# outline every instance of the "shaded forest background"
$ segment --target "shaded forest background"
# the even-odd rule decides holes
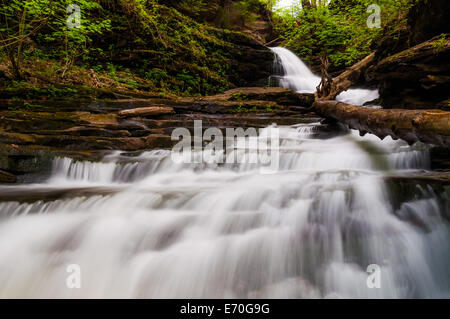
[[[272,55],[263,45],[283,45],[292,50],[319,72],[321,58],[328,59],[331,74],[338,74],[377,48],[380,56],[387,56],[437,35],[441,36],[441,43],[445,42],[447,24],[444,12],[425,10],[429,1],[407,0],[380,0],[381,28],[368,28],[367,21],[371,13],[366,9],[374,0],[345,0],[319,1],[302,0],[294,7],[274,13],[275,0],[98,0],[79,0],[74,2],[81,7],[81,28],[69,28],[66,23],[69,14],[66,9],[74,0],[0,0],[0,86],[3,98],[29,99],[40,97],[54,97],[95,95],[104,98],[146,94],[145,92],[182,95],[204,95],[222,92],[229,88],[241,86],[265,86],[271,71]],[[423,21],[424,11],[430,17]],[[435,26],[418,26],[427,23]],[[424,10],[412,8],[425,6]]]
[[[211,1],[119,0],[75,1],[81,8],[81,28],[68,28],[66,22],[69,15],[65,10],[74,0],[53,1],[49,0],[2,0],[0,8],[0,65],[0,77],[13,96],[15,90],[27,91],[30,98],[36,95],[64,95],[71,92],[69,88],[61,89],[60,84],[84,87],[117,87],[130,90],[173,92],[186,95],[215,93],[237,85],[256,84],[254,80],[269,75],[267,68],[261,76],[255,63],[265,63],[260,59],[269,59],[267,52],[259,54],[258,50],[267,51],[261,44],[264,40],[250,29],[258,19],[268,20],[268,4],[257,0],[237,1]]]

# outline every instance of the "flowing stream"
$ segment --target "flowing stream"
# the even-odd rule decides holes
[[[413,185],[418,194],[399,202],[385,179],[394,174],[408,175],[429,168],[428,146],[418,144],[412,147],[401,141],[385,140],[369,135],[362,137],[354,131],[327,138],[320,136],[321,123],[280,127],[280,170],[273,174],[261,174],[257,164],[224,165],[174,164],[168,151],[158,150],[132,156],[121,152],[112,153],[99,163],[79,162],[66,158],[55,159],[52,175],[45,183],[0,187],[0,193],[17,192],[28,194],[70,190],[71,197],[44,201],[0,202],[0,297],[121,298],[423,298],[450,296],[450,231],[439,200],[432,189]],[[319,80],[294,54],[285,49],[273,48],[278,57],[275,66],[281,85],[302,92],[313,92]],[[347,92],[339,98],[359,105],[377,97],[377,91],[359,89]],[[79,265],[81,272],[81,289],[69,289],[66,284],[68,276],[67,266]],[[379,289],[367,286],[369,265],[379,265]]]
[[[271,80],[277,80],[279,86],[303,93],[314,93],[321,82],[321,78],[311,72],[307,66],[292,52],[285,48],[279,47],[271,49],[276,55],[274,63],[274,74],[271,78]],[[356,105],[362,105],[366,102],[370,102],[379,98],[378,90],[374,90],[358,88],[356,89],[351,89],[340,94],[337,98],[337,100]]]

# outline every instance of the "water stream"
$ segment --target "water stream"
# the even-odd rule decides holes
[[[361,137],[354,131],[329,138],[318,138],[319,123],[280,127],[281,147],[279,173],[262,175],[256,164],[224,165],[176,164],[172,162],[169,151],[157,150],[134,156],[120,152],[111,153],[101,163],[79,162],[62,157],[54,161],[52,176],[44,183],[0,188],[0,192],[51,192],[55,190],[85,190],[69,198],[44,201],[0,202],[0,297],[121,298],[421,298],[450,296],[450,230],[437,197],[431,189],[421,189],[420,194],[396,205],[384,178],[393,174],[409,174],[429,168],[429,155],[426,145],[409,146],[405,143],[387,138],[382,141],[371,135]],[[314,92],[318,79],[297,57],[285,49],[275,48],[278,58],[277,67],[285,73],[280,78],[281,85],[302,92]],[[81,270],[81,289],[67,289],[67,265],[78,264]],[[378,94],[370,90],[347,91],[345,99],[361,105]],[[367,267],[374,264],[380,266],[380,288],[369,288]]]
[[[276,55],[274,63],[274,74],[271,78],[271,81],[276,81],[279,86],[302,93],[314,93],[321,82],[321,78],[313,73],[311,71],[304,62],[299,59],[294,53],[285,48],[280,47],[272,48],[271,49]],[[362,105],[366,102],[370,102],[379,98],[378,90],[374,90],[361,88],[354,88],[340,94],[336,100],[355,105]]]

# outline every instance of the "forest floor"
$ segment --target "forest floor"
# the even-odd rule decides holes
[[[23,62],[26,78],[22,80],[11,81],[6,79],[0,80],[0,100],[14,108],[38,106],[38,104],[32,104],[31,101],[65,98],[76,99],[90,99],[149,98],[157,96],[175,96],[170,91],[155,87],[153,83],[136,75],[130,71],[97,71],[77,66],[73,66],[69,69],[57,61],[32,58],[25,58]],[[5,74],[9,72],[9,65],[5,56],[0,56],[0,73]],[[177,95],[183,95],[179,91]]]

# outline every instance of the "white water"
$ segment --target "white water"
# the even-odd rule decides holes
[[[244,164],[231,167],[173,164],[168,151],[150,151],[133,158],[117,151],[100,163],[78,162],[63,158],[55,160],[52,177],[44,184],[0,188],[0,193],[17,189],[23,193],[59,189],[93,189],[97,195],[33,203],[0,202],[0,297],[110,298],[114,297],[135,298],[320,298],[328,297],[363,298],[450,297],[450,233],[437,199],[431,190],[422,189],[415,198],[394,207],[383,177],[393,173],[409,174],[415,170],[429,168],[428,152],[425,146],[411,147],[402,142],[389,139],[382,141],[373,136],[360,137],[357,132],[328,139],[317,139],[314,134],[321,129],[319,123],[281,127],[280,172],[263,176],[256,165]],[[71,263],[80,265],[82,273],[81,289],[66,288],[67,268]],[[381,268],[381,289],[369,289],[366,284],[369,264],[378,264]]]
[[[276,54],[275,67],[275,75],[278,79],[280,86],[289,89],[302,93],[315,93],[321,81],[321,78],[310,71],[304,62],[300,60],[297,56],[286,48],[278,47],[270,49]],[[350,89],[340,94],[336,99],[339,101],[356,105],[362,105],[366,102],[372,101],[379,98],[378,90],[360,89]]]

